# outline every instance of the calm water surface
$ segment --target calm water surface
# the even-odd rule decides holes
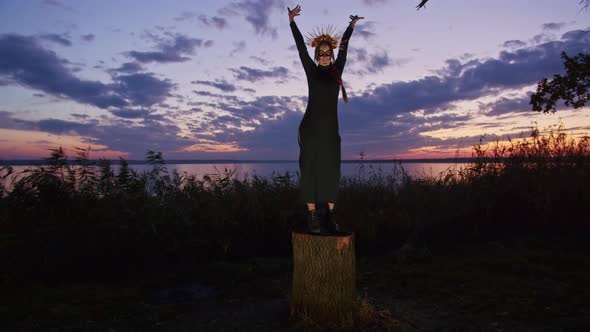
[[[251,178],[255,175],[265,177],[269,177],[273,175],[285,175],[288,171],[290,175],[297,177],[299,167],[297,162],[290,162],[278,163],[271,162],[267,163],[220,163],[198,164],[165,164],[169,172],[176,170],[183,175],[185,173],[197,176],[200,180],[206,175],[222,175],[235,170],[233,177],[237,179]],[[464,163],[370,163],[367,162],[363,163],[341,163],[341,173],[342,177],[363,176],[367,177],[378,172],[385,176],[394,174],[394,169],[402,169],[409,175],[413,177],[432,176],[436,177],[443,173],[450,171],[456,171],[468,164]],[[140,172],[150,170],[152,166],[145,164],[136,164],[129,167]],[[27,169],[31,169],[32,166],[13,166],[14,171],[17,173]],[[113,169],[117,172],[119,167],[118,164],[113,164]]]

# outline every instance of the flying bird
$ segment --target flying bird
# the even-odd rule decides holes
[[[425,4],[430,0],[422,0],[418,5],[416,8],[418,9],[416,10],[418,10],[423,7],[425,8]]]

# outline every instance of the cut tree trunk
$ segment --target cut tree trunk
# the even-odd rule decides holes
[[[293,280],[290,304],[291,317],[304,318],[322,324],[326,323],[342,325],[352,321],[356,298],[356,281],[354,239],[354,235],[346,232],[341,235],[327,236],[292,232],[293,258]]]

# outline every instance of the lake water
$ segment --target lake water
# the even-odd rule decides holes
[[[231,171],[235,170],[234,177],[241,180],[246,177],[250,178],[254,175],[265,177],[269,177],[274,174],[279,175],[284,175],[288,172],[295,177],[298,173],[299,167],[297,162],[261,162],[257,163],[206,163],[174,164],[165,164],[169,172],[175,169],[181,174],[185,173],[197,176],[200,180],[206,175],[225,174],[226,170]],[[456,163],[436,162],[405,162],[401,163],[385,162],[372,163],[368,162],[343,162],[341,165],[341,176],[348,177],[363,175],[368,176],[372,173],[380,173],[384,175],[392,175],[395,168],[399,169],[401,166],[405,172],[412,177],[433,176],[437,177],[443,172],[456,171],[468,164],[461,162]],[[130,167],[140,172],[150,170],[152,166],[145,164],[131,164]],[[33,166],[12,166],[15,172],[19,173],[24,170],[31,168]],[[118,171],[118,163],[114,163],[113,168]]]

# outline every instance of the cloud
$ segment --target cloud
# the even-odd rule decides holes
[[[216,112],[204,112],[205,120],[199,123],[187,124],[194,136],[199,139],[215,141],[221,144],[229,144],[237,142],[241,148],[249,151],[233,152],[229,155],[236,158],[271,158],[294,159],[297,146],[297,128],[302,116],[303,98],[298,97],[260,96],[251,101],[243,101],[239,99],[228,100],[216,103],[214,108],[226,114],[220,115]],[[241,127],[255,127],[255,130],[243,131]]]
[[[449,150],[476,145],[481,135],[475,135],[445,139],[433,137],[427,133],[441,129],[460,128],[478,115],[497,116],[508,115],[518,112],[526,115],[529,95],[497,99],[465,114],[458,114],[455,103],[467,100],[476,100],[484,96],[493,96],[506,89],[517,89],[535,84],[543,77],[548,77],[563,70],[560,52],[564,50],[574,54],[590,46],[589,32],[571,31],[562,35],[561,40],[500,52],[495,58],[481,59],[460,57],[446,60],[446,65],[433,75],[414,80],[376,85],[362,93],[351,97],[348,105],[340,104],[340,130],[343,141],[343,158],[353,157],[363,150],[373,157],[397,154],[402,155],[430,146],[434,153],[448,154]],[[187,123],[194,139],[211,141],[223,144],[235,143],[247,151],[227,153],[226,157],[243,158],[263,158],[296,159],[298,151],[297,140],[297,130],[307,100],[306,96],[296,97],[260,96],[251,101],[194,91],[200,95],[219,97],[219,101],[201,104],[215,111],[204,112],[205,120],[197,123]],[[273,69],[265,70],[243,67],[233,70],[237,77],[249,81],[287,75]],[[384,57],[360,51],[357,55],[366,63],[385,64],[395,61]],[[482,126],[482,134],[489,128],[487,139],[502,139],[506,137],[493,134],[495,127],[493,122]],[[207,157],[206,152],[185,155]],[[506,135],[516,136],[520,133],[515,131]],[[245,126],[255,130],[242,131]]]
[[[73,7],[65,5],[62,0],[43,0],[43,4],[59,8],[69,11],[74,12],[76,11],[73,8]]]
[[[369,60],[370,67],[370,71],[373,70],[377,71],[384,67],[388,66],[392,64],[392,60],[391,59],[385,51],[384,51],[377,54],[372,54]]]
[[[339,121],[344,158],[350,158],[363,150],[373,157],[380,155],[404,154],[429,146],[438,151],[470,146],[478,142],[480,135],[475,135],[445,139],[434,137],[428,133],[441,129],[460,129],[481,115],[495,117],[520,112],[527,114],[528,95],[509,97],[497,97],[502,91],[530,87],[541,79],[563,71],[561,51],[576,54],[590,48],[590,32],[570,31],[563,34],[561,39],[503,51],[493,58],[451,58],[433,75],[402,82],[392,82],[370,86],[363,92],[352,95],[348,104],[340,103]],[[216,154],[216,157],[297,159],[297,129],[305,108],[306,96],[283,97],[275,96],[253,96],[251,100],[203,91],[193,91],[194,95],[214,97],[211,102],[188,102],[203,108],[167,113],[165,117],[145,112],[141,117],[132,105],[113,107],[112,114],[120,117],[96,124],[85,119],[79,123],[74,121],[50,119],[34,122],[14,119],[5,113],[0,113],[0,126],[35,128],[57,133],[70,133],[82,131],[92,144],[103,144],[114,150],[130,152],[136,158],[141,158],[148,148],[171,155],[192,158],[211,158],[206,152],[186,152],[184,148],[197,144],[234,144],[247,151]],[[167,80],[162,81],[149,74],[121,79],[115,76],[113,84],[102,86],[131,104],[138,105],[160,103],[175,86]],[[263,79],[289,76],[288,69],[259,69],[240,67],[232,70],[238,79],[253,82]],[[457,104],[464,101],[475,101],[485,96],[497,96],[495,101],[481,104],[480,109],[459,110]],[[360,50],[355,56],[367,63],[391,63],[395,60],[376,57]],[[0,77],[25,82],[15,71],[2,62],[0,66]],[[482,128],[492,131],[488,138],[501,137],[493,134],[493,122],[481,123]],[[3,35],[0,39],[0,59],[9,58],[3,46]],[[200,81],[210,86],[225,81]],[[196,121],[189,116],[196,113],[201,119]],[[54,54],[53,63],[62,64]],[[172,123],[165,118],[173,117],[176,122]]]
[[[99,108],[120,108],[134,105],[147,107],[160,102],[168,96],[171,89],[176,87],[167,80],[161,80],[148,73],[114,76],[112,84],[104,84],[98,81],[82,80],[73,75],[72,71],[64,66],[68,61],[58,57],[56,53],[39,45],[35,38],[13,34],[2,34],[0,40],[0,77],[12,82],[61,98],[68,98],[81,103],[93,105]]]
[[[355,62],[366,62],[368,58],[368,53],[366,49],[364,48],[349,47],[348,50],[348,56]]]
[[[210,140],[223,144],[238,142],[240,147],[247,151],[230,153],[233,158],[259,158],[296,159],[298,151],[297,130],[303,115],[305,98],[263,96],[249,102],[237,101],[230,103],[217,103],[215,108],[228,113],[222,116],[212,112],[205,113],[206,119],[201,123],[188,125],[198,138]],[[454,141],[440,139],[422,135],[424,131],[459,125],[472,117],[468,115],[444,114],[426,117],[409,114],[402,114],[393,121],[368,121],[375,115],[370,112],[362,112],[361,116],[365,119],[362,124],[340,132],[343,138],[343,156],[349,158],[357,154],[362,149],[375,151],[395,151],[399,153],[406,153],[407,149],[420,148],[426,145],[449,146],[455,149],[458,145],[476,143],[479,136],[469,137]],[[341,120],[350,115],[351,109],[346,106],[341,115]],[[256,130],[242,131],[239,127],[256,127]]]
[[[197,17],[197,13],[190,11],[183,11],[179,16],[172,18],[176,21],[182,21],[191,20]]]
[[[226,18],[221,17],[217,16],[211,16],[211,17],[204,15],[199,15],[198,18],[201,23],[208,27],[214,27],[218,29],[218,30],[222,30],[229,26]]]
[[[170,40],[162,42],[157,46],[158,51],[146,52],[133,51],[127,52],[127,55],[142,63],[157,62],[163,63],[174,62],[182,62],[190,60],[190,58],[184,55],[194,55],[195,48],[200,47],[210,47],[213,42],[211,41],[204,41],[203,39],[193,38],[183,35],[177,34]]]
[[[581,44],[583,43],[584,48],[587,52],[588,48],[588,43],[590,43],[590,29],[585,29],[587,30],[575,30],[569,31],[565,33],[560,37],[567,42],[576,42]]]
[[[29,122],[15,118],[15,113],[11,112],[4,111],[0,111],[0,128],[4,129],[25,130],[33,130],[37,128],[37,127]]]
[[[209,97],[220,98],[235,101],[237,101],[238,100],[236,96],[232,96],[225,94],[218,94],[207,91],[195,90],[191,91],[196,95]]]
[[[435,73],[439,76],[456,76],[460,75],[463,68],[470,65],[470,62],[463,62],[459,59],[448,59],[444,61],[446,65],[442,68],[432,71]]]
[[[134,62],[125,62],[127,63],[123,63],[120,67],[113,70],[111,70],[115,72],[128,73],[135,73],[139,72],[143,70],[143,68],[140,63]]]
[[[76,119],[85,120],[90,118],[91,117],[87,114],[73,113],[71,113],[70,116],[74,117]]]
[[[297,129],[302,117],[302,113],[286,110],[283,112],[279,112],[276,117],[269,119],[261,119],[260,124],[255,130],[246,132],[236,131],[233,136],[228,136],[234,141],[239,142],[239,146],[249,151],[234,153],[238,156],[241,154],[250,158],[287,159],[294,160],[298,157]]]
[[[350,67],[352,64],[353,68],[349,70],[354,74],[361,76],[382,72],[386,67],[393,66],[402,66],[411,60],[407,59],[392,59],[384,49],[370,55],[365,48],[349,48],[350,60],[347,60]]]
[[[85,135],[88,131],[88,130],[94,126],[91,124],[87,124],[70,121],[55,119],[45,119],[37,121],[38,130],[42,131],[60,135],[64,134]]]
[[[387,3],[390,0],[362,0],[362,3],[368,6],[371,6],[383,4]]]
[[[218,131],[212,134],[218,141],[225,142],[235,140],[241,131],[237,128],[231,128],[227,125],[236,126],[252,126],[259,127],[258,123],[277,120],[283,112],[298,111],[302,108],[302,97],[260,96],[251,101],[244,101],[237,98],[233,98],[210,104],[211,107],[226,114],[222,116],[215,112],[211,112],[206,114],[209,118],[206,122],[209,129]]]
[[[177,125],[170,123],[164,123],[160,121],[146,120],[141,121],[138,125],[130,125],[126,120],[121,121],[115,121],[108,125],[92,128],[89,136],[92,137],[91,143],[108,146],[111,150],[120,151],[125,151],[130,153],[130,158],[139,159],[144,159],[147,150],[161,151],[165,153],[170,153],[180,150],[189,144],[189,140],[185,139],[180,136],[180,129]]]
[[[208,81],[200,80],[196,80],[198,81],[193,81],[190,83],[205,85],[214,87],[222,91],[227,92],[232,92],[236,90],[236,86],[224,80]]]
[[[228,27],[228,22],[226,18],[218,16],[209,16],[190,11],[183,11],[180,15],[174,18],[175,21],[190,21],[197,20],[205,26],[217,28],[218,30],[222,30]]]
[[[272,11],[279,11],[281,12],[285,10],[287,5],[285,1],[281,0],[245,0],[233,3],[220,12],[224,15],[230,15],[241,14],[245,17],[246,21],[254,27],[255,33],[261,36],[269,36],[275,40],[278,36],[277,28],[269,26],[269,18],[275,15]]]
[[[148,116],[150,113],[148,110],[144,109],[139,110],[129,109],[118,109],[114,110],[109,111],[114,115],[118,117],[132,119],[140,118],[144,118]]]
[[[565,26],[567,24],[563,22],[555,23],[557,22],[549,22],[551,23],[546,23],[542,25],[542,29],[545,30],[555,31],[559,30]]]
[[[368,40],[375,36],[376,24],[374,21],[369,21],[365,22],[362,22],[362,24],[357,25],[354,30],[354,34],[357,35],[366,40]]]
[[[68,47],[72,45],[71,41],[69,39],[70,37],[66,34],[58,35],[60,34],[43,34],[39,36],[39,38],[50,41],[62,46],[68,46]]]
[[[15,117],[15,113],[3,111],[0,111],[0,128],[3,129],[32,130],[37,131],[41,131],[59,135],[63,134],[72,135],[85,135],[90,128],[96,125],[96,120],[84,123],[57,119],[46,119],[35,121],[19,119]]]
[[[548,33],[542,33],[535,35],[531,40],[531,42],[534,44],[539,44],[547,42],[554,40],[555,37],[552,35]]]
[[[165,98],[171,96],[170,91],[176,86],[168,80],[161,80],[155,77],[150,73],[136,73],[134,74],[117,76],[112,79],[115,81],[114,87],[120,94],[122,96],[129,100],[131,104],[147,107],[164,101]]]
[[[436,141],[428,142],[417,133],[432,130],[432,127],[424,128],[425,120],[414,117],[413,112],[423,109],[425,116],[432,116],[451,106],[453,103],[465,100],[475,100],[486,95],[494,95],[505,89],[515,89],[533,85],[543,78],[564,71],[560,54],[562,50],[575,54],[590,47],[590,32],[578,31],[570,31],[562,35],[562,40],[543,43],[535,46],[509,51],[502,51],[496,58],[486,59],[474,59],[464,62],[458,59],[448,59],[446,67],[438,71],[439,74],[405,82],[395,82],[379,85],[359,95],[351,97],[340,118],[340,128],[346,138],[359,142],[373,142],[364,144],[376,150],[387,148],[387,144],[398,144],[400,138],[404,140],[404,144],[392,146],[400,154],[404,145],[411,146],[416,142],[420,144],[430,144]],[[501,99],[486,106],[484,110],[493,115],[500,115],[509,112],[518,112],[526,110],[527,98],[523,97],[515,100]],[[440,124],[440,128],[452,128],[465,118],[444,119]],[[368,61],[367,53],[360,52],[360,57]],[[405,137],[412,138],[408,142]]]
[[[522,41],[518,40],[508,40],[503,43],[502,46],[506,48],[521,48],[526,46],[526,43]]]
[[[44,0],[43,3],[48,5],[57,6],[63,6],[63,4],[58,0]]]
[[[531,111],[530,98],[532,92],[529,91],[526,96],[516,97],[518,98],[512,98],[502,97],[492,102],[483,104],[480,105],[480,110],[484,111],[487,116],[493,116],[504,115],[508,113],[523,113],[532,115],[537,114]]]
[[[96,36],[93,34],[86,34],[81,36],[82,40],[86,41],[87,42],[91,42],[95,40]]]
[[[0,111],[0,128],[35,130],[60,135],[69,135],[82,136],[85,143],[95,145],[105,145],[109,150],[128,152],[131,159],[144,159],[147,150],[162,151],[169,153],[180,150],[191,144],[191,141],[180,136],[180,127],[168,121],[163,121],[157,116],[149,117],[132,121],[124,118],[118,119],[111,119],[104,124],[99,124],[98,120],[92,120],[80,122],[57,119],[44,119],[36,121],[15,119],[11,113]]]
[[[289,75],[289,70],[284,67],[274,67],[269,70],[256,69],[250,67],[242,66],[237,69],[232,68],[230,69],[235,75],[236,79],[241,80],[245,80],[250,82],[254,82],[265,79],[270,78],[285,78]]]
[[[231,58],[232,57],[236,54],[241,54],[246,48],[246,42],[244,41],[240,41],[238,42],[234,42],[233,45],[234,47],[230,53]]]
[[[250,56],[250,60],[251,59],[265,66],[271,65],[272,61],[265,59],[261,57],[254,56]]]
[[[69,62],[58,57],[55,52],[46,49],[39,45],[35,38],[14,34],[2,34],[0,38],[0,58],[4,61],[0,61],[0,76],[28,87],[59,97],[68,97],[79,102],[94,105],[101,108],[126,106],[127,102],[107,85],[96,81],[81,80],[73,75],[63,64]]]

